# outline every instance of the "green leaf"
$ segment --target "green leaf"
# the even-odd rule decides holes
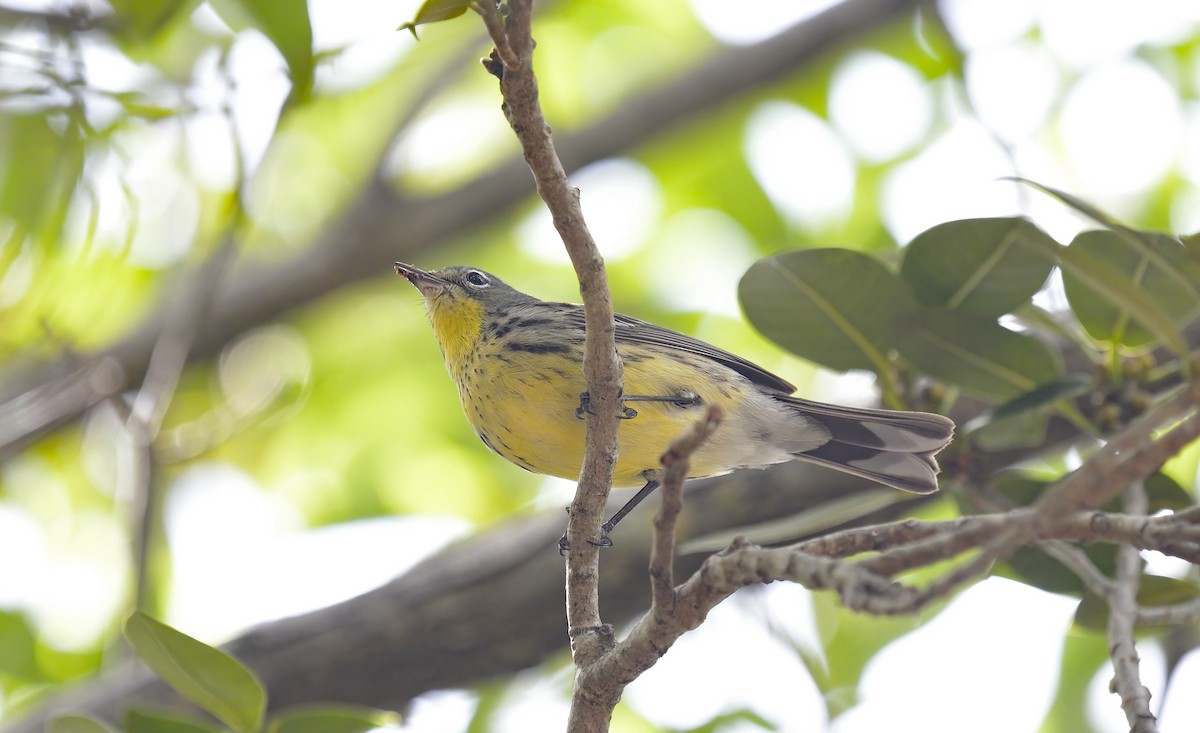
[[[292,84],[291,100],[301,101],[307,99],[312,90],[315,66],[312,31],[307,0],[213,0],[210,4],[234,30],[251,26],[263,33],[280,52],[288,66]]]
[[[420,25],[444,21],[458,17],[467,12],[471,3],[467,0],[426,0],[418,10],[413,19],[399,26],[396,30],[409,30],[415,39],[417,37],[416,27]]]
[[[57,132],[43,115],[6,113],[0,116],[0,203],[0,213],[27,231],[41,231],[54,239],[53,231],[61,226],[65,203],[82,173],[84,151],[80,139],[67,128],[67,132]]]
[[[992,481],[992,488],[999,494],[1007,498],[1017,506],[1029,506],[1039,498],[1053,482],[1035,478],[1016,471],[1010,471],[999,472]]]
[[[1057,354],[1036,338],[1004,329],[994,319],[942,308],[926,307],[905,314],[895,321],[895,345],[900,354],[925,373],[977,393],[1002,399],[1011,398],[1058,379],[1062,371]]]
[[[937,225],[918,235],[906,248],[900,274],[923,304],[943,306],[952,310],[962,310],[994,317],[1007,313],[1028,300],[1041,288],[1053,267],[1053,262],[1044,256],[1045,249],[1056,244],[1037,226],[1023,218],[984,218],[953,221]],[[1036,239],[1048,240],[1034,245],[1027,240]]]
[[[1190,273],[1184,270],[1174,268],[1172,262],[1161,259],[1154,245],[1154,240],[1165,235],[1137,230],[1126,226],[1100,209],[1077,197],[1058,189],[1018,177],[1013,179],[1038,189],[1058,199],[1067,205],[1108,228],[1120,236],[1136,250],[1140,251],[1149,261],[1166,271],[1167,277],[1175,281],[1176,285],[1191,293],[1194,299],[1200,299],[1200,278],[1194,270]]]
[[[748,318],[763,334],[783,347],[805,358],[837,370],[862,369],[884,372],[890,367],[886,355],[892,344],[892,319],[913,309],[915,304],[912,293],[904,283],[875,258],[852,250],[829,248],[784,253],[755,262],[739,283],[739,298]]]
[[[1094,387],[1093,379],[1085,375],[1071,374],[1057,380],[1043,384],[983,413],[962,427],[964,432],[970,432],[972,440],[979,447],[989,451],[1038,445],[1044,438],[1050,411],[1059,400],[1072,399],[1087,393]]]
[[[380,727],[400,725],[401,717],[393,712],[366,707],[343,705],[323,705],[290,710],[274,718],[267,727],[268,733],[364,733]]]
[[[1180,603],[1191,600],[1200,594],[1200,587],[1190,581],[1155,575],[1142,575],[1136,597],[1138,606],[1149,608]],[[1086,593],[1077,609],[1074,622],[1076,628],[1102,632],[1106,631],[1109,614],[1109,607],[1103,599],[1091,593]]]
[[[46,733],[113,733],[112,728],[95,719],[81,715],[66,715],[52,718],[46,725],[45,729]]]
[[[28,677],[33,675],[35,668],[36,635],[25,616],[19,613],[0,611],[0,674]]]
[[[124,36],[136,38],[148,38],[164,26],[181,10],[186,7],[194,7],[194,0],[112,0],[111,5],[120,20],[118,27]]]
[[[1090,335],[1095,339],[1134,348],[1153,346],[1158,341],[1156,330],[1131,309],[1130,298],[1135,292],[1154,308],[1162,322],[1160,329],[1177,332],[1195,313],[1200,302],[1191,289],[1180,285],[1171,273],[1185,270],[1191,265],[1183,248],[1176,240],[1164,235],[1153,236],[1149,245],[1159,256],[1153,261],[1143,249],[1133,246],[1129,239],[1111,231],[1095,230],[1079,234],[1065,253],[1078,257],[1083,253],[1115,271],[1121,278],[1120,282],[1107,288],[1097,288],[1075,268],[1064,271],[1064,284],[1073,312]]]
[[[261,723],[266,701],[265,692],[253,675],[235,659],[138,611],[125,622],[124,634],[136,652],[165,682],[237,731],[249,732],[257,730]]]
[[[1183,487],[1172,478],[1160,472],[1156,472],[1145,479],[1143,483],[1149,502],[1149,513],[1154,513],[1165,509],[1176,510],[1186,509],[1194,506],[1196,502],[1192,495]]]
[[[125,733],[221,733],[222,729],[194,719],[183,717],[172,712],[131,709],[126,713]]]
[[[1011,578],[1048,592],[1079,597],[1085,596],[1085,587],[1076,573],[1051,556],[1039,549],[1027,546],[1023,546],[1012,553],[998,568],[997,575]],[[1115,548],[1111,545],[1094,545],[1080,548],[1103,573],[1110,574],[1115,564]]]

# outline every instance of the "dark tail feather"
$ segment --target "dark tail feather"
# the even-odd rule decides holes
[[[790,397],[779,397],[780,401],[795,409],[800,414],[822,425],[829,433],[831,440],[815,448],[793,454],[799,459],[826,466],[913,493],[926,494],[936,491],[938,467],[935,456],[953,437],[954,423],[947,418],[936,414],[834,406]]]

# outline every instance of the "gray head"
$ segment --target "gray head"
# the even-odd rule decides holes
[[[453,266],[434,271],[426,271],[404,263],[396,262],[394,266],[396,273],[408,279],[424,296],[431,314],[465,317],[479,313],[479,305],[484,313],[493,314],[512,305],[538,301],[532,296],[519,292],[495,276],[477,268],[462,266]]]

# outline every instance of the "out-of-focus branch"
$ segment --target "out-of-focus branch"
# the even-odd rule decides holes
[[[1137,593],[1140,583],[1143,562],[1137,549],[1127,545],[1117,547],[1116,578],[1109,600],[1109,613],[1107,633],[1114,671],[1113,690],[1119,697],[1132,733],[1153,733],[1158,730],[1155,717],[1150,710],[1150,691],[1140,680],[1140,660],[1137,654],[1134,633],[1138,614]],[[1125,490],[1124,508],[1127,513],[1138,515],[1147,512],[1148,502],[1142,483],[1138,481]]]
[[[210,356],[239,334],[315,300],[340,287],[380,274],[397,258],[412,259],[500,217],[525,200],[529,192],[527,166],[514,159],[455,190],[433,197],[399,196],[378,170],[345,212],[320,235],[309,250],[289,260],[241,262],[223,283],[188,355],[192,359]],[[724,49],[684,74],[633,99],[590,126],[558,137],[558,152],[568,172],[602,158],[627,153],[671,129],[694,121],[721,105],[769,85],[854,38],[891,23],[921,5],[921,0],[848,0],[755,45]],[[163,307],[153,307],[144,321],[116,344],[85,356],[70,355],[0,376],[0,459],[9,456],[37,437],[76,418],[92,406],[141,382],[153,347],[166,324]]]
[[[114,30],[117,26],[116,18],[112,13],[97,12],[87,4],[80,3],[65,11],[13,7],[8,5],[0,5],[0,26],[36,25],[58,34],[75,33],[91,30]]]
[[[1200,380],[1195,380],[1181,388],[1178,393],[1158,404],[1120,434],[1112,438],[1077,471],[1054,487],[1038,504],[1037,513],[1040,521],[1051,523],[1080,509],[1100,507],[1119,495],[1129,485],[1146,477],[1186,445],[1200,436]],[[1163,435],[1155,438],[1154,433],[1190,413],[1191,415]]]

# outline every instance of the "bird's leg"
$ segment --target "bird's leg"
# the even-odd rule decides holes
[[[614,529],[617,524],[660,485],[658,480],[648,479],[646,484],[607,521],[602,525],[600,540],[591,543],[598,547],[611,547],[613,543],[609,537],[609,533]]]
[[[648,479],[646,484],[607,521],[602,525],[600,538],[594,541],[588,540],[595,547],[605,548],[613,546],[609,534],[621,520],[661,484],[657,479]],[[565,532],[558,542],[560,555],[565,555],[569,547]],[[570,513],[569,506],[566,512]]]
[[[672,404],[681,407],[690,407],[703,403],[702,398],[697,394],[689,392],[678,395],[651,396],[645,395],[626,395],[622,397],[622,402],[662,402]],[[580,395],[580,404],[575,413],[576,419],[583,419],[584,413],[591,414],[589,393],[585,392]],[[632,419],[638,414],[635,409],[622,405],[620,413],[618,417],[622,419]]]

